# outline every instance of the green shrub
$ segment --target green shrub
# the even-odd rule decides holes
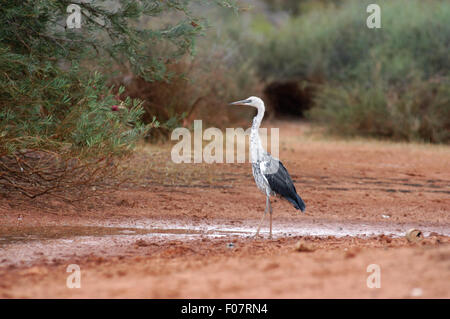
[[[325,125],[331,133],[350,136],[361,135],[371,137],[378,137],[391,138],[395,140],[420,141],[436,143],[450,143],[450,81],[446,79],[434,79],[428,81],[416,80],[402,88],[385,87],[381,82],[369,87],[359,84],[335,87],[327,85],[322,88],[317,95],[315,101],[316,106],[308,112],[308,117],[314,121]]]
[[[450,74],[450,2],[439,0],[420,1],[413,0],[380,1],[382,29],[370,29],[366,27],[367,5],[373,1],[346,0],[335,6],[332,2],[322,10],[310,10],[291,19],[281,29],[275,29],[268,35],[269,39],[261,48],[256,60],[259,73],[266,81],[295,80],[306,86],[313,86],[317,95],[309,118],[330,126],[333,132],[352,135],[359,134],[410,140],[416,139],[434,142],[448,142],[448,122],[441,117],[449,113],[449,91],[446,87]]]
[[[14,55],[4,49],[0,49],[0,69],[8,69],[8,73],[0,77],[2,88],[0,95],[0,156],[11,155],[21,149],[36,149],[66,154],[67,156],[88,157],[119,155],[132,148],[137,139],[150,128],[142,124],[139,120],[142,114],[142,109],[139,102],[128,99],[122,102],[123,106],[118,112],[112,111],[112,106],[120,104],[105,83],[105,79],[98,73],[84,75],[76,68],[64,72],[49,65],[42,67],[35,66],[31,73],[26,70],[27,64],[22,64],[26,59],[14,60]],[[24,73],[28,73],[28,77],[22,78]]]
[[[92,186],[102,182],[102,176],[107,177],[113,170],[116,157],[127,154],[136,142],[157,124],[154,117],[145,125],[140,122],[144,111],[141,103],[126,96],[119,100],[106,82],[105,77],[96,71],[115,68],[112,65],[126,65],[129,70],[148,81],[167,80],[167,64],[193,51],[196,37],[203,31],[202,19],[191,12],[187,1],[170,0],[164,1],[136,1],[130,0],[79,2],[82,14],[82,29],[65,29],[66,10],[71,1],[65,0],[13,0],[2,3],[0,7],[0,115],[0,190],[19,191],[31,197],[51,192],[66,191],[71,187]],[[169,22],[145,29],[140,27],[140,19],[147,17],[156,18],[169,13],[178,13],[177,17]],[[212,3],[234,7],[233,2],[213,0]],[[158,52],[148,49],[160,46],[166,49]]]
[[[274,31],[260,51],[257,62],[262,76],[268,78],[320,78],[329,81],[336,81],[358,79],[371,80],[373,66],[378,63],[387,80],[401,81],[401,78],[415,71],[426,77],[449,72],[450,60],[448,53],[450,45],[450,26],[448,22],[450,15],[450,3],[440,0],[422,1],[414,0],[380,1],[382,29],[370,29],[366,27],[366,19],[368,15],[365,10],[370,1],[358,1],[346,0],[339,6],[329,6],[322,10],[310,11],[306,14],[293,18],[279,30]]]

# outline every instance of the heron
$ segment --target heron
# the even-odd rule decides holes
[[[287,170],[279,159],[275,158],[264,149],[259,134],[259,128],[265,113],[265,106],[263,100],[258,97],[252,96],[246,99],[231,103],[229,105],[236,105],[251,106],[257,108],[257,114],[253,119],[250,135],[250,151],[252,166],[252,171],[256,185],[266,196],[266,206],[254,237],[259,236],[260,229],[266,215],[269,211],[270,219],[270,234],[269,238],[272,238],[272,208],[270,200],[270,196],[278,195],[287,200],[298,210],[305,211],[306,207],[304,202],[297,192],[293,182]]]

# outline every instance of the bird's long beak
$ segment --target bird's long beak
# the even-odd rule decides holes
[[[249,103],[251,101],[248,99],[246,100],[242,100],[230,103],[230,105],[245,105]]]

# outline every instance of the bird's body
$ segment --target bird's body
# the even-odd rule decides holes
[[[263,101],[259,98],[255,97],[251,97],[246,100],[236,102],[231,104],[240,105],[249,105],[257,108],[258,112],[253,121],[250,136],[250,150],[252,165],[252,170],[256,185],[266,196],[266,208],[258,228],[256,235],[258,235],[262,223],[268,210],[270,214],[270,236],[272,236],[272,208],[270,202],[270,197],[277,194],[291,202],[295,208],[304,211],[306,207],[302,199],[297,193],[291,177],[284,166],[281,161],[271,156],[262,146],[261,140],[258,131],[262,120],[264,116],[265,109]]]

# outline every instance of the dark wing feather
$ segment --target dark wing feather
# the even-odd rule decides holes
[[[272,173],[265,173],[263,174],[266,178],[272,190],[273,191],[281,196],[291,202],[296,209],[300,209],[303,213],[306,207],[305,204],[299,195],[297,194],[296,189],[290,176],[288,172],[284,166],[281,161],[271,158],[271,165],[278,163],[278,168]]]

